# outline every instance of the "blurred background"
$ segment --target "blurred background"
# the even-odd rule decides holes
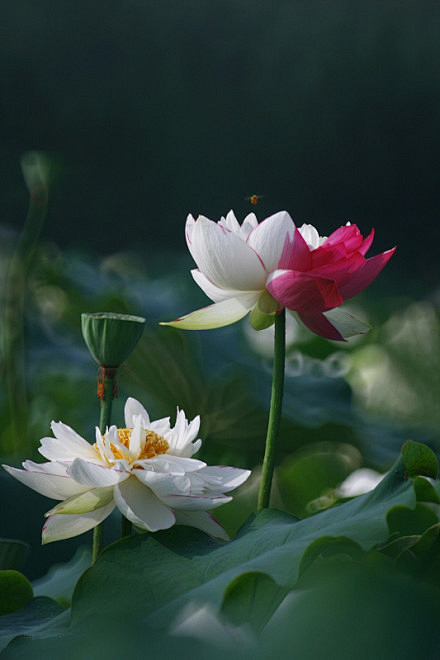
[[[215,220],[233,208],[240,220],[254,209],[260,219],[286,208],[297,223],[312,222],[323,236],[347,221],[356,222],[364,234],[376,227],[373,254],[398,244],[398,251],[377,281],[348,307],[374,326],[372,333],[342,346],[314,336],[292,322],[289,333],[285,407],[274,502],[300,518],[332,505],[348,493],[337,489],[347,476],[359,468],[386,470],[408,436],[439,448],[440,335],[437,243],[439,239],[438,211],[440,84],[440,6],[437,2],[405,0],[372,3],[367,0],[253,2],[249,0],[126,1],[105,3],[4,0],[2,7],[0,54],[1,81],[0,274],[2,281],[0,452],[3,462],[16,465],[24,458],[38,459],[39,438],[48,434],[51,419],[62,419],[90,440],[100,411],[95,396],[96,368],[79,334],[81,311],[113,311],[145,315],[149,324],[141,344],[120,373],[120,395],[115,404],[115,423],[119,422],[125,397],[138,396],[155,417],[173,414],[177,404],[191,416],[202,414],[203,459],[255,468],[256,484],[262,455],[270,385],[271,332],[253,333],[246,322],[220,330],[193,334],[156,326],[159,319],[171,319],[207,303],[192,281],[184,236],[185,215],[202,213]],[[38,549],[44,513],[52,504],[1,473],[1,536],[23,538],[33,546],[24,572],[39,574],[55,559],[72,553],[76,540]],[[37,149],[51,166],[49,201],[33,198],[28,212],[30,184],[23,179],[22,155]],[[255,506],[255,485],[218,517],[233,533]],[[255,209],[245,197],[262,194]]]

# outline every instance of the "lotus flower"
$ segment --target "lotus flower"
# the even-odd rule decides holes
[[[248,478],[251,471],[224,466],[209,467],[202,461],[191,458],[201,445],[201,439],[195,440],[199,430],[200,420],[198,416],[188,424],[183,411],[178,411],[175,427],[171,429],[169,417],[151,422],[148,413],[138,401],[129,397],[125,406],[125,428],[121,429],[111,426],[103,436],[96,428],[96,442],[93,446],[65,424],[52,422],[53,437],[42,438],[39,451],[49,462],[38,464],[28,460],[23,463],[24,470],[3,466],[15,478],[44,496],[62,501],[47,513],[48,518],[43,529],[43,543],[69,538],[85,532],[99,524],[116,508],[139,529],[153,531],[168,528],[178,523],[196,527],[217,538],[227,540],[226,532],[207,511],[233,499],[223,494],[236,488]]]
[[[278,306],[266,289],[266,282],[270,273],[278,268],[287,268],[288,247],[293,239],[295,226],[288,212],[279,212],[258,224],[255,214],[249,214],[240,226],[233,212],[231,211],[217,223],[203,216],[195,220],[192,215],[188,216],[186,224],[186,238],[189,249],[198,267],[191,271],[193,278],[200,287],[215,304],[206,307],[166,324],[186,329],[207,329],[221,327],[239,320],[252,310],[251,322],[257,327],[265,315],[274,315]],[[271,317],[268,324],[274,322]]]
[[[184,329],[206,329],[220,327],[237,321],[251,311],[250,321],[255,329],[261,329],[273,323],[275,314],[285,307],[296,314],[307,327],[317,334],[330,339],[343,340],[348,336],[366,332],[369,326],[344,311],[337,309],[343,302],[360,292],[372,282],[394,253],[395,248],[369,259],[365,255],[373,240],[374,231],[364,240],[356,225],[346,224],[327,237],[321,237],[312,225],[305,224],[297,228],[287,212],[277,213],[258,224],[255,214],[248,215],[240,227],[232,211],[217,223],[200,216],[196,221],[190,214],[186,224],[186,236],[188,247],[199,268],[191,271],[195,281],[215,303],[166,324]]]
[[[266,286],[271,295],[283,306],[296,312],[304,324],[315,333],[329,339],[344,340],[344,336],[355,333],[358,320],[343,312],[335,309],[345,301],[362,291],[373,281],[395,252],[395,248],[368,259],[364,258],[373,241],[374,229],[365,240],[357,226],[348,223],[331,234],[328,238],[320,237],[316,229],[310,225],[304,225],[299,229],[295,229],[294,239],[291,245],[287,266],[280,267],[269,275]]]

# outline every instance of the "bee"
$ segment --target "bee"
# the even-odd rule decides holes
[[[261,195],[253,194],[253,195],[246,197],[245,200],[248,201],[253,205],[257,205],[258,202],[261,198],[262,200],[263,195]]]

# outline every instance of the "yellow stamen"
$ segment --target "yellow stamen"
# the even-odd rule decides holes
[[[167,452],[169,448],[169,443],[161,436],[150,430],[145,430],[146,437],[144,446],[136,460],[149,459]],[[120,428],[116,431],[118,432],[118,439],[121,444],[128,449],[129,449],[131,435],[133,429],[129,428]],[[121,459],[125,458],[118,446],[111,444],[110,446],[114,456],[115,460]],[[95,443],[95,449],[98,449]]]

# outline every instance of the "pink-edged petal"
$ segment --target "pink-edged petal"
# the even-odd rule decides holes
[[[305,272],[311,269],[312,261],[311,250],[298,229],[295,227],[293,242],[285,245],[279,266],[280,269],[287,269]]]
[[[255,227],[248,237],[247,242],[259,256],[262,261],[265,268],[268,273],[280,267],[279,263],[285,247],[286,241],[292,243],[295,227],[292,219],[288,213],[284,211],[275,214],[267,218]]]
[[[176,524],[180,524],[194,527],[203,531],[212,537],[224,541],[228,541],[229,537],[224,529],[211,514],[205,511],[190,511],[178,510],[175,512],[176,518]]]
[[[350,298],[362,291],[368,286],[370,285],[387,263],[397,248],[392,249],[366,260],[363,266],[356,271],[353,275],[340,289],[340,293],[345,300]]]
[[[339,331],[322,313],[298,312],[298,315],[302,322],[314,333],[325,338],[337,341],[346,341]]]
[[[44,515],[48,516],[56,514],[71,515],[77,515],[87,513],[107,505],[113,501],[113,487],[108,487],[104,488],[96,488],[90,489],[85,492],[75,496],[70,497],[54,507]]]
[[[37,464],[33,464],[32,470],[22,470],[5,465],[3,465],[4,469],[12,476],[25,485],[46,497],[58,500],[63,500],[73,495],[77,495],[89,489],[77,483],[71,477],[64,475],[52,474],[46,467],[41,467]],[[28,460],[27,464],[28,466],[32,463]],[[51,464],[42,464],[42,466],[46,466]]]
[[[47,519],[42,532],[42,543],[45,544],[55,541],[70,538],[81,534],[93,528],[105,519],[113,510],[115,506],[113,502],[108,505],[84,514],[74,515],[52,515]]]
[[[311,260],[312,258],[311,270],[314,270],[323,266],[326,266],[331,263],[338,263],[350,257],[351,253],[348,251],[343,243],[338,243],[334,245],[328,245],[324,244],[311,252]]]
[[[353,273],[360,269],[364,266],[366,260],[359,252],[355,252],[338,262],[332,262],[313,269],[310,274],[320,277],[333,280],[337,283],[338,289],[353,277]]]
[[[254,250],[240,237],[218,224],[203,217],[199,217],[192,229],[191,242],[191,253],[200,271],[204,273],[208,279],[221,288],[245,291],[260,290],[264,288],[264,282],[266,274],[260,259]]]
[[[179,475],[198,470],[207,464],[197,459],[174,456],[167,454],[163,454],[153,458],[137,461],[138,464],[143,465],[147,468],[153,468],[155,471],[170,474]]]
[[[196,475],[202,479],[212,492],[228,492],[236,488],[246,481],[251,474],[252,471],[228,466],[206,466],[198,471]]]
[[[331,245],[335,245],[339,243],[343,243],[348,251],[354,251],[359,249],[363,242],[363,237],[358,227],[354,224],[351,224],[340,227],[331,234],[324,243],[322,247],[327,247]]]
[[[267,288],[272,296],[281,304],[291,310],[313,312],[319,311],[321,312],[342,304],[343,300],[337,289],[336,283],[332,280],[314,276],[313,274],[303,273],[296,271],[288,271],[276,270],[268,279]]]
[[[142,425],[145,429],[149,428],[150,422],[150,418],[147,411],[141,403],[135,399],[131,397],[129,397],[126,402],[124,409],[124,416],[125,420],[126,428],[132,428],[135,426],[136,418],[139,417],[141,418]]]
[[[190,495],[170,494],[160,496],[161,501],[175,510],[179,510],[181,509],[193,511],[204,511],[213,509],[231,501],[233,497],[229,496],[213,495],[205,495],[201,496],[197,495],[192,496]]]
[[[72,460],[77,457],[80,457],[91,460],[97,459],[97,455],[92,445],[79,435],[70,427],[60,422],[52,422],[51,427],[55,438],[47,437],[41,439],[41,446],[38,451],[46,458],[50,460]]]
[[[78,483],[86,485],[90,487],[101,487],[112,486],[125,480],[131,475],[127,472],[110,467],[90,463],[81,459],[76,459],[68,468],[68,474]]]
[[[231,324],[241,319],[250,311],[251,307],[244,306],[238,299],[230,299],[202,308],[175,320],[171,322],[162,322],[159,324],[190,330],[200,330],[218,328]],[[258,299],[258,293],[255,297],[255,303]]]
[[[374,227],[367,238],[365,238],[361,246],[358,250],[364,257],[365,255],[371,246],[371,245],[373,241],[375,232]]]
[[[116,505],[124,516],[134,524],[139,527],[152,532],[162,529],[166,529],[175,524],[175,515],[169,508],[158,499],[150,489],[140,483],[139,479],[132,478],[116,486],[114,490],[114,497]]]

